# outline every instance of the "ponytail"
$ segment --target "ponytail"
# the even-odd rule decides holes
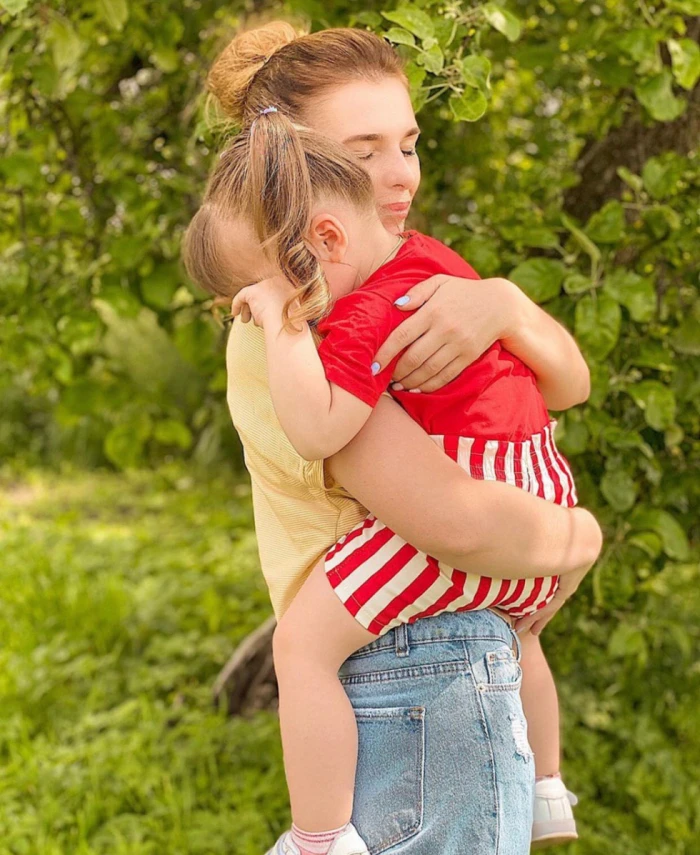
[[[283,312],[283,319],[286,325],[294,321],[320,318],[328,311],[330,294],[320,263],[304,243],[311,214],[314,194],[305,151],[294,124],[274,107],[264,109],[250,127],[250,150],[247,197],[250,201],[250,215],[254,230],[266,254],[272,249],[274,262],[298,292],[286,302]],[[291,314],[291,306],[298,301],[301,307]]]
[[[267,256],[294,287],[296,292],[283,307],[284,325],[293,326],[295,322],[320,320],[330,307],[330,293],[321,265],[305,243],[314,202],[323,195],[343,199],[363,210],[377,211],[374,193],[369,174],[342,145],[318,133],[294,124],[282,111],[268,107],[220,153],[209,180],[203,204],[188,227],[183,244],[184,263],[191,278],[208,292],[231,297],[230,277],[219,249],[223,230],[239,216],[248,219]]]

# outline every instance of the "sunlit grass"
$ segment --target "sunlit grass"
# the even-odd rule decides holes
[[[228,719],[212,705],[211,683],[235,646],[271,612],[257,559],[248,484],[224,478],[194,478],[177,469],[126,475],[83,473],[58,477],[39,473],[0,483],[0,855],[262,855],[289,821],[277,717],[267,713],[248,719]],[[670,563],[660,574],[637,582],[635,599],[597,607],[585,589],[548,628],[543,639],[561,696],[566,783],[582,797],[577,812],[581,840],[567,849],[570,855],[694,855],[700,832],[699,736],[700,678],[697,655],[700,632],[700,585],[697,565]]]
[[[0,852],[15,855],[76,855],[80,853],[227,853],[259,855],[288,819],[276,717],[265,713],[249,721],[228,719],[211,704],[211,683],[233,648],[270,610],[257,562],[248,487],[222,479],[195,484],[192,479],[163,473],[128,477],[92,474],[57,480],[46,476],[4,485],[0,497],[1,582],[2,590],[0,673]]]

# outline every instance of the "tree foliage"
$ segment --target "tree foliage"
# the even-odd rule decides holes
[[[593,508],[606,527],[606,547],[587,591],[549,633],[551,657],[558,671],[572,674],[592,655],[597,666],[582,677],[586,689],[566,689],[563,703],[582,738],[568,750],[593,798],[605,775],[612,812],[596,813],[600,834],[627,840],[625,852],[690,853],[700,831],[696,769],[700,761],[688,698],[697,700],[697,509],[700,496],[700,310],[697,250],[700,233],[700,3],[696,0],[511,0],[507,4],[429,0],[399,4],[292,0],[271,10],[306,16],[314,26],[367,26],[384,35],[404,57],[423,134],[419,145],[423,174],[413,225],[449,242],[484,276],[508,276],[574,332],[592,369],[591,401],[561,416],[558,437],[575,468],[583,504]],[[79,0],[70,4],[4,0],[0,5],[0,172],[1,392],[0,452],[4,458],[47,463],[66,458],[122,468],[150,465],[168,457],[217,461],[238,456],[226,411],[222,335],[203,296],[187,282],[178,259],[181,234],[197,203],[219,139],[206,123],[201,95],[205,70],[248,6],[200,1]]]

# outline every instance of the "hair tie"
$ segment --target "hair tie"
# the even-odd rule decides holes
[[[278,108],[274,106],[269,106],[259,111],[259,115],[267,114],[273,112],[278,112]]]

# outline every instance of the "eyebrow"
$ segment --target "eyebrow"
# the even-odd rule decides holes
[[[376,133],[371,134],[361,134],[352,136],[344,140],[343,144],[347,145],[347,144],[359,141],[380,141],[384,139],[384,135]],[[403,139],[420,134],[420,130],[417,126],[412,128],[402,137]]]

